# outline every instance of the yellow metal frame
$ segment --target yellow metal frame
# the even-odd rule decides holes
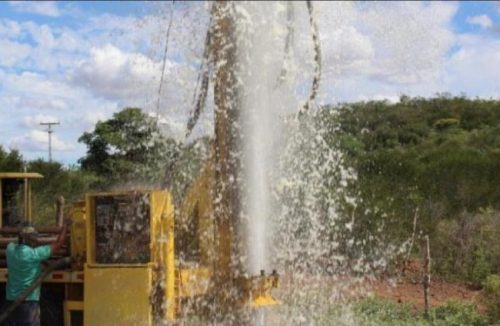
[[[82,301],[77,301],[65,300],[63,304],[63,314],[64,314],[63,318],[64,326],[71,326],[72,322],[71,319],[71,312],[74,311],[83,311],[84,309],[84,302]]]
[[[200,260],[198,264],[202,267],[213,267],[219,253],[215,249],[215,235],[213,215],[213,203],[212,192],[214,179],[213,176],[213,164],[208,160],[201,171],[199,176],[189,189],[181,205],[178,223],[183,224],[191,223],[192,213],[196,206],[198,206],[199,219],[198,223],[199,227],[198,234],[192,234],[188,236],[199,237]]]
[[[3,201],[2,203],[3,192],[2,185],[3,187],[2,179],[24,179],[24,203],[25,215],[30,223],[32,219],[32,211],[31,190],[31,186],[30,179],[36,179],[43,178],[43,175],[38,173],[28,172],[0,172],[0,227],[4,226],[3,225]]]
[[[71,241],[70,246],[71,254],[74,259],[73,264],[73,268],[82,270],[86,257],[86,209],[85,202],[81,201],[74,204],[73,206],[71,218],[72,222],[70,229],[70,237]]]
[[[84,290],[84,325],[92,326],[97,325],[108,325],[113,324],[122,326],[149,325],[153,325],[152,307],[150,301],[150,297],[152,289],[152,284],[153,270],[152,266],[120,267],[103,267],[95,266],[93,267],[86,265],[84,271],[85,275]]]
[[[166,301],[166,306],[162,318],[171,321],[176,319],[176,313],[177,309],[176,304],[175,278],[174,223],[174,208],[172,202],[172,197],[170,193],[166,191],[151,191],[150,196],[151,228],[151,256],[159,270],[154,281],[156,283],[161,282],[165,282],[164,291],[163,295]]]
[[[106,270],[113,271],[117,278],[128,274],[127,279],[123,279],[123,284],[129,284],[139,296],[151,297],[156,285],[165,282],[163,297],[167,302],[160,318],[174,321],[176,317],[175,267],[174,246],[174,209],[170,192],[164,191],[138,191],[149,194],[150,214],[150,241],[151,261],[147,264],[100,264],[95,262],[95,227],[94,223],[95,205],[93,198],[101,196],[120,196],[139,193],[135,190],[129,192],[116,192],[87,194],[85,202],[86,220],[86,251],[87,262],[85,266],[85,305],[84,315],[93,314],[94,306],[97,302],[92,303],[92,299],[88,302],[87,298],[91,298],[92,295],[103,296],[93,292],[95,288],[101,288],[100,284],[107,278],[106,282],[112,282],[111,275]],[[119,295],[116,292],[111,300],[107,300],[109,310],[117,309],[122,312],[120,306],[124,304],[118,299]],[[141,323],[145,325],[151,325],[152,319],[152,310],[146,311],[139,307],[142,314],[149,314],[148,320]],[[147,273],[149,287],[145,286],[143,282],[144,277],[143,273]],[[94,324],[100,320],[91,320]],[[135,305],[129,308],[134,309]],[[138,287],[138,283],[143,284]],[[106,283],[101,285],[106,287]],[[108,289],[113,293],[112,289]]]
[[[0,179],[26,179],[24,178],[32,179],[43,178],[43,175],[39,174],[40,173],[28,172],[0,172]]]
[[[178,274],[179,290],[178,296],[181,298],[185,298],[203,295],[207,293],[211,288],[212,285],[211,282],[213,275],[212,270],[208,268],[188,268],[179,270]]]

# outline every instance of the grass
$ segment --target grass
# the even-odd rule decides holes
[[[420,325],[447,326],[485,326],[489,325],[487,318],[479,314],[476,307],[474,305],[451,301],[442,306],[434,308],[430,311],[429,320],[425,319],[422,312],[415,312],[413,308],[407,304],[399,304],[379,298],[369,298],[356,303],[348,307],[344,306],[334,306],[328,313],[317,320],[317,325],[348,325],[371,326],[385,325],[392,326]]]

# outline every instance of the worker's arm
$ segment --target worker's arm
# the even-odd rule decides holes
[[[67,229],[70,223],[69,221],[65,221],[62,228],[61,232],[58,236],[55,242],[54,242],[50,244],[51,250],[52,255],[59,253],[62,247],[66,241],[67,233]]]

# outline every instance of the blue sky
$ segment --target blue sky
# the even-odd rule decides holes
[[[91,130],[97,121],[107,118],[124,106],[139,106],[154,114],[161,66],[161,57],[170,10],[174,9],[174,21],[161,100],[164,105],[160,113],[166,132],[173,136],[183,133],[196,76],[196,69],[208,17],[208,7],[205,3],[137,2],[0,2],[0,144],[6,148],[18,148],[27,159],[46,157],[47,135],[38,122],[53,120],[62,122],[55,129],[53,158],[66,164],[74,164],[85,152],[85,148],[76,141],[83,132]],[[332,3],[322,2],[315,5],[323,52],[323,78],[318,102],[323,103],[375,99],[397,100],[401,94],[430,97],[439,92],[498,99],[500,95],[500,4],[496,2]],[[308,68],[306,47],[310,40],[300,15],[305,13],[300,3],[295,3],[297,11],[296,63]],[[204,127],[210,131],[210,122],[207,118]]]
[[[482,33],[488,33],[489,29],[485,29],[481,26],[477,24],[471,24],[468,22],[468,18],[477,16],[486,15],[490,18],[492,22],[498,22],[500,18],[500,3],[496,3],[491,1],[472,1],[468,2],[464,2],[460,3],[457,13],[453,20],[457,31],[463,33],[467,32]]]

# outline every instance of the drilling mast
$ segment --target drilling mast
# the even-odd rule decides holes
[[[237,227],[240,223],[241,207],[240,201],[241,197],[239,180],[241,144],[239,126],[239,111],[240,93],[237,78],[237,45],[235,33],[235,23],[232,11],[233,3],[225,1],[216,1],[214,11],[214,27],[212,35],[212,54],[218,68],[215,73],[214,98],[215,105],[214,156],[215,183],[214,200],[214,217],[220,236],[218,240],[218,271],[215,279],[217,287],[221,289],[229,288],[227,282],[244,273],[240,257],[242,257],[242,237]],[[226,299],[231,300],[231,295],[226,295]]]

